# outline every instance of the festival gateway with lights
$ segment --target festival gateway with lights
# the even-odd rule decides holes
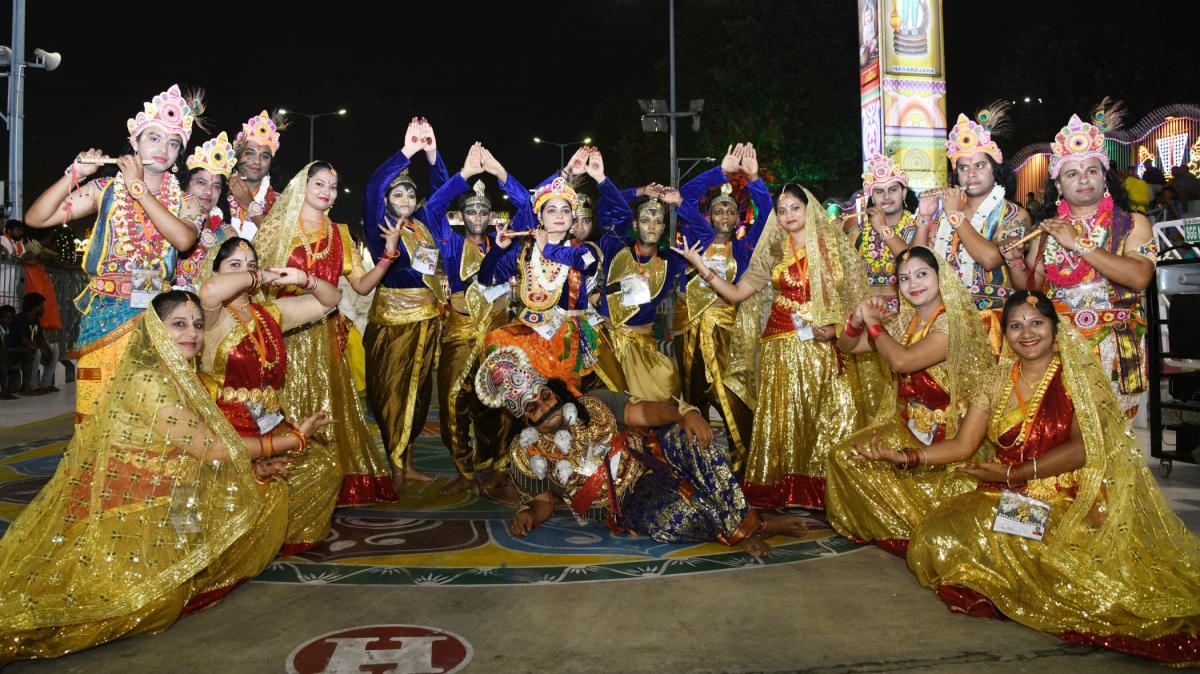
[[[23,215],[29,228],[93,221],[80,246],[87,285],[74,301],[80,318],[74,432],[54,472],[8,527],[0,546],[0,663],[55,657],[171,627],[183,615],[219,604],[245,580],[280,580],[289,568],[339,569],[337,552],[386,544],[349,535],[348,520],[419,510],[424,502],[495,514],[476,571],[500,578],[561,536],[654,547],[769,563],[825,526],[844,546],[874,545],[905,560],[912,576],[956,613],[1010,620],[1066,640],[1171,665],[1200,665],[1200,542],[1166,503],[1131,426],[1151,387],[1145,295],[1155,281],[1160,239],[1117,175],[1118,162],[1187,167],[1188,145],[1158,127],[1194,113],[1191,105],[1126,131],[1123,104],[1106,97],[1006,163],[1000,143],[1012,126],[1011,101],[982,102],[948,123],[940,32],[914,3],[862,0],[860,51],[863,132],[861,190],[822,202],[810,185],[776,181],[763,170],[754,137],[730,138],[716,165],[677,185],[617,186],[611,154],[583,142],[546,178],[513,175],[481,141],[461,156],[443,158],[433,121],[417,115],[402,122],[399,146],[384,148],[362,196],[361,227],[332,221],[333,204],[348,191],[333,163],[314,159],[285,181],[271,181],[277,154],[292,151],[287,114],[248,101],[240,130],[207,129],[204,93],[172,84],[131,109],[118,157],[90,148],[70,158]],[[421,585],[458,582],[454,564],[424,550]],[[1024,187],[1046,205],[1029,210]]]

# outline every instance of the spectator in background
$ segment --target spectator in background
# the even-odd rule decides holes
[[[1185,211],[1184,205],[1179,201],[1176,193],[1173,187],[1165,185],[1159,193],[1155,202],[1156,207],[1164,209],[1164,220],[1170,220],[1181,219]]]
[[[20,259],[29,259],[31,256],[25,245],[24,238],[24,223],[19,220],[11,219],[6,221],[3,232],[0,236],[0,246],[8,256]]]
[[[1031,191],[1027,193],[1026,201],[1024,205],[1026,210],[1031,216],[1036,218],[1042,207],[1041,203],[1038,199],[1035,192]]]
[[[1146,181],[1138,177],[1135,166],[1130,166],[1124,175],[1122,183],[1128,195],[1131,211],[1144,214],[1150,205],[1152,198],[1150,187]]]
[[[41,395],[60,390],[53,385],[56,357],[55,351],[45,338],[40,325],[40,320],[45,310],[45,297],[37,292],[26,294],[23,299],[21,313],[16,316],[6,340],[6,347],[16,350],[20,358],[22,373],[22,396]],[[37,366],[39,362],[42,368],[41,375],[37,378]]]
[[[1183,166],[1178,166],[1171,169],[1171,173],[1173,178],[1171,185],[1174,189],[1178,199],[1184,204],[1186,209],[1187,205],[1192,201],[1200,200],[1200,181],[1188,171],[1187,167]]]
[[[0,399],[7,400],[18,399],[12,392],[12,379],[10,375],[10,366],[17,360],[15,352],[7,347],[7,338],[15,318],[16,310],[12,305],[6,304],[0,307]]]
[[[1156,199],[1166,183],[1163,171],[1154,164],[1152,159],[1146,159],[1143,163],[1143,173],[1141,177],[1150,187],[1152,195],[1152,199]]]

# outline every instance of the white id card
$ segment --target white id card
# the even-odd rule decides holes
[[[484,286],[483,284],[479,284],[484,297],[489,302],[494,302],[499,298],[508,293],[509,289],[507,282],[492,286]]]
[[[802,341],[808,341],[814,339],[813,325],[802,318],[799,311],[795,311],[791,315],[796,337]]]
[[[907,423],[908,428],[917,439],[925,445],[929,446],[933,444],[933,440],[936,432],[936,426],[927,432],[918,431],[915,425],[915,419],[910,418]]]
[[[622,296],[621,300],[623,305],[627,307],[634,307],[649,303],[652,298],[648,281],[644,276],[634,274],[621,279],[620,282]]]
[[[1005,491],[1001,493],[996,519],[992,527],[994,531],[1011,534],[1039,541],[1043,539],[1051,508],[1050,504],[1015,492]]]
[[[544,321],[542,324],[533,328],[542,338],[548,341],[552,339],[564,322],[564,317],[562,313],[555,308],[542,314]]]
[[[703,258],[703,262],[708,269],[712,270],[715,274],[723,279],[726,278],[728,264],[726,256],[712,256],[714,257]],[[700,282],[702,287],[708,287],[709,285],[702,277]]]
[[[130,304],[131,308],[142,309],[149,307],[152,299],[162,291],[163,279],[157,270],[136,268],[131,272],[131,289]]]
[[[255,420],[257,424],[260,436],[265,435],[271,432],[284,421],[284,415],[279,411],[265,412],[264,407],[261,403],[246,402],[246,406]]]
[[[593,306],[589,305],[585,314],[585,318],[593,328],[597,328],[604,322],[604,318]]]
[[[436,273],[439,257],[439,250],[435,247],[425,246],[421,246],[417,248],[412,260],[412,268],[423,275],[432,275]]]

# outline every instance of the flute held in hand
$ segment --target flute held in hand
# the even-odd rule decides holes
[[[1048,232],[1041,224],[1019,239],[1001,247],[1001,252],[1006,253]]]

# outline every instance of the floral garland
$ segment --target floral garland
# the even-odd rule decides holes
[[[113,208],[110,213],[109,222],[117,256],[132,262],[132,267],[147,269],[162,265],[167,258],[172,246],[160,233],[142,208],[128,191],[122,174],[117,174],[112,183]],[[179,183],[173,175],[167,173],[154,197],[171,213],[177,215],[181,212],[184,195]]]
[[[868,283],[872,285],[895,285],[897,281],[894,257],[887,245],[884,237],[868,224],[864,228],[858,248],[859,255],[863,258],[867,269]],[[895,235],[903,239],[905,231],[909,226],[913,214],[905,209],[900,220],[894,229]]]
[[[1050,237],[1044,252],[1044,262],[1047,282],[1056,287],[1073,287],[1097,275],[1096,269],[1078,253],[1065,248],[1054,238]],[[1072,217],[1069,204],[1064,200],[1059,203],[1057,210],[1057,217],[1070,220],[1075,227],[1079,236],[1090,238],[1099,248],[1105,244],[1111,230],[1114,210],[1113,198],[1109,195],[1103,198],[1097,211],[1090,217],[1082,219]]]

